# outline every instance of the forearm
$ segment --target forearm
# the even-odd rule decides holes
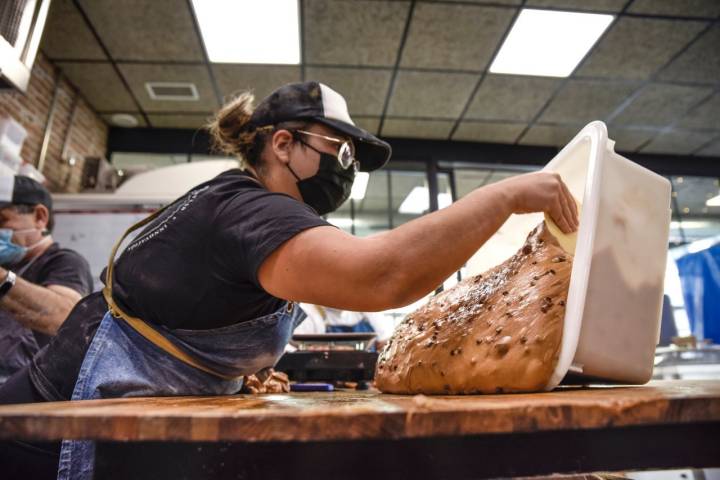
[[[34,284],[18,277],[14,286],[0,301],[0,308],[13,314],[14,318],[25,327],[49,335],[54,335],[74,305],[73,301],[45,287]],[[0,278],[5,278],[7,271],[0,268]]]
[[[399,306],[411,303],[436,288],[449,276],[460,268],[502,225],[512,212],[510,197],[501,182],[474,191],[445,209],[426,215],[390,231],[378,234],[374,240],[380,240],[383,249],[393,253],[383,256],[389,260],[385,266],[386,287],[392,291],[393,303]]]

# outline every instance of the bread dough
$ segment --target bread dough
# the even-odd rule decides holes
[[[531,232],[522,248],[512,257],[500,265],[482,274],[464,280],[454,287],[434,297],[424,306],[407,316],[397,328],[379,357],[374,384],[383,392],[403,394],[453,394],[526,392],[542,390],[548,382],[558,361],[572,261],[572,256],[562,249],[543,222]]]

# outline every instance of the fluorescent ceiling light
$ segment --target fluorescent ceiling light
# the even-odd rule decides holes
[[[293,64],[300,64],[300,49],[298,7],[298,0],[192,0],[193,7],[200,29],[210,62],[219,63]]]
[[[527,9],[523,8],[490,68],[491,73],[560,77],[568,77],[610,24],[614,17],[610,15]]]
[[[418,186],[413,188],[406,198],[404,199],[399,208],[399,213],[404,214],[421,214],[424,212],[429,210],[429,192],[427,187],[422,187]],[[438,205],[440,209],[447,207],[452,203],[452,198],[450,193],[440,193],[438,196]]]
[[[369,179],[369,172],[357,172],[351,191],[351,200],[361,200],[365,197]]]
[[[707,200],[706,202],[706,206],[713,207],[715,207],[720,206],[720,195],[718,195]]]

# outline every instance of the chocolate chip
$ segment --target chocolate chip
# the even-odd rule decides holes
[[[504,296],[506,296],[510,293],[507,291],[503,291],[502,294]]]
[[[478,345],[482,344],[482,339],[478,338],[480,339],[476,339],[476,345]]]
[[[535,286],[536,284],[536,282],[535,281],[531,281],[530,284],[530,286]]]
[[[503,356],[509,351],[510,345],[512,338],[511,336],[506,336],[498,340],[494,346],[495,351],[498,355]]]
[[[522,253],[526,255],[530,254],[532,252],[532,248],[530,244],[525,244],[522,250]]]
[[[565,302],[564,300],[560,300],[559,303],[560,306],[565,306]]]
[[[533,265],[537,265],[537,261],[532,261],[531,264]]]

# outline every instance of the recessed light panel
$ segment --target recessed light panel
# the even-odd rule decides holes
[[[200,29],[210,62],[217,63],[300,64],[300,49],[298,7],[298,0],[192,0],[193,7]]]
[[[517,19],[490,68],[490,73],[560,77],[568,77],[614,19],[613,15],[529,9],[523,9]]]

